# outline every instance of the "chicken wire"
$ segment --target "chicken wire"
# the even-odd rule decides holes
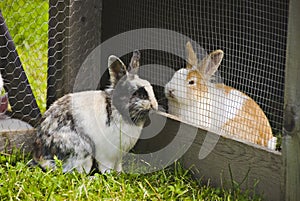
[[[94,0],[86,4],[80,1],[71,1],[53,0],[47,1],[37,0],[31,3],[20,0],[7,0],[1,2],[2,12],[24,68],[39,107],[43,112],[46,108],[46,84],[48,82],[47,95],[47,106],[64,94],[72,92],[75,78],[79,68],[88,54],[102,42],[127,31],[145,28],[154,28],[173,31],[188,37],[199,45],[195,50],[200,58],[217,49],[223,49],[225,56],[217,75],[218,80],[243,92],[255,100],[264,111],[270,122],[274,135],[279,135],[281,131],[283,118],[283,102],[284,74],[288,13],[288,1],[248,1],[242,0],[236,1],[228,0],[224,1],[188,0],[177,1],[173,0],[151,1],[114,0],[101,2]],[[168,110],[167,101],[164,95],[164,86],[171,78],[174,71],[186,66],[184,46],[186,42],[185,38],[175,40],[171,38],[164,42],[167,50],[172,50],[179,52],[179,56],[163,50],[147,49],[142,50],[142,62],[143,66],[155,64],[168,67],[171,71],[161,71],[157,68],[154,72],[142,67],[143,77],[152,80],[164,80],[163,84],[154,85],[156,95],[163,109]],[[141,45],[147,41],[153,41],[157,36],[147,32],[133,42]],[[21,119],[28,117],[39,119],[39,114],[34,117],[28,113],[24,114],[11,105],[11,114],[21,114]],[[20,103],[24,102],[15,95],[9,99]],[[6,79],[5,87],[8,92],[11,87]],[[122,59],[127,63],[129,58],[126,54]],[[48,60],[48,80],[46,83],[47,68],[47,58]],[[125,43],[118,46],[132,46],[132,44]],[[6,67],[1,66],[1,72],[6,71]],[[178,43],[183,47],[178,51]],[[97,79],[95,74],[90,79]],[[15,77],[13,70],[10,76]],[[6,48],[4,43],[0,48]]]
[[[273,136],[281,135],[283,118],[284,90],[284,77],[288,14],[288,1],[272,0],[264,1],[252,0],[226,1],[212,0],[208,1],[186,0],[179,1],[173,0],[151,1],[112,0],[114,1],[104,1],[103,10],[103,27],[102,37],[103,41],[126,31],[144,28],[158,28],[171,30],[189,37],[208,53],[221,48],[225,55],[218,72],[223,82],[227,85],[235,88],[249,96],[260,106],[266,115],[271,125]],[[179,57],[166,51],[157,51],[152,49],[142,51],[142,61],[143,65],[156,64],[167,66],[171,69],[177,70],[185,66],[184,56]],[[159,101],[168,110],[163,87],[157,85],[155,88]],[[176,40],[170,36],[166,44],[166,50],[178,48],[178,43],[184,43],[181,47],[188,41]],[[157,36],[151,33],[143,35],[134,42],[143,43],[147,41],[155,41]],[[163,80],[161,71],[156,73],[150,71],[143,76],[147,79],[154,77]],[[198,116],[193,110],[188,113]],[[120,45],[130,46],[128,42]],[[182,48],[182,55],[186,51]],[[168,79],[172,78],[169,74]]]
[[[47,45],[48,41],[47,37],[48,21],[48,2],[44,0],[25,1],[23,0],[5,0],[0,2],[1,15],[0,52],[1,61],[0,70],[1,74],[4,80],[4,86],[5,90],[8,94],[9,104],[8,110],[5,115],[1,115],[0,124],[0,131],[11,131],[30,128],[29,124],[36,126],[40,118],[40,110],[44,112],[46,107],[47,51]],[[15,119],[24,120],[19,121]]]
[[[57,99],[65,94],[73,91],[73,87],[77,72],[86,55],[98,45],[97,40],[100,42],[100,28],[96,31],[92,30],[91,23],[97,22],[101,26],[101,12],[99,12],[99,6],[101,6],[101,1],[89,1],[89,5],[82,1],[76,1],[52,0],[48,1],[42,0],[27,1],[21,0],[6,0],[0,2],[0,6],[5,22],[1,23],[6,27],[1,36],[1,60],[6,61],[1,63],[0,69],[5,82],[5,91],[8,92],[10,106],[5,115],[5,123],[3,119],[0,125],[5,125],[5,131],[19,129],[14,126],[15,121],[7,121],[8,116],[22,120],[30,124],[35,127],[39,125],[41,114]],[[87,77],[87,81],[91,80]]]
[[[57,99],[65,94],[76,91],[74,88],[76,77],[83,63],[87,57],[101,42],[101,11],[102,1],[94,0],[84,1],[72,0],[67,2],[63,0],[49,0],[49,39],[48,70],[47,106],[49,106]],[[85,69],[90,72],[84,74],[87,76],[81,81],[80,85],[84,86],[82,90],[96,89],[90,86],[98,80],[101,76],[90,69]],[[99,61],[99,58],[95,58],[91,60]],[[96,64],[91,64],[96,68]]]

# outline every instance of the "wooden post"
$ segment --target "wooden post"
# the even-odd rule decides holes
[[[71,0],[67,1],[61,0],[49,0],[50,7],[49,12],[49,40],[48,63],[48,80],[47,103],[47,108],[58,98],[64,95],[64,94],[72,92],[77,73],[89,53],[101,43],[101,24],[102,0],[91,0],[81,1]],[[93,72],[91,72],[91,76],[93,76]],[[89,78],[86,79],[88,82]]]
[[[289,201],[293,201],[300,200],[300,92],[299,88],[300,84],[300,20],[299,12],[300,8],[300,0],[290,0],[289,11],[288,36],[287,41],[286,73],[285,74],[285,104],[283,134],[284,134],[283,141],[283,148],[284,182],[283,189],[285,196],[285,200]]]
[[[48,67],[47,90],[47,108],[58,98],[62,96],[64,93],[61,86],[63,85],[64,81],[62,74],[63,65],[67,63],[67,40],[68,40],[67,36],[67,32],[69,16],[69,1],[57,0],[49,0],[49,17],[48,40]]]

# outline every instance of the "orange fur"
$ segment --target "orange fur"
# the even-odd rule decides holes
[[[266,116],[260,107],[255,101],[245,94],[241,93],[247,98],[245,101],[243,106],[240,111],[236,114],[235,118],[229,120],[223,125],[222,129],[226,134],[234,136],[240,139],[245,140],[264,146],[268,147],[268,141],[272,139],[273,135],[272,134],[272,130],[270,126],[269,122]],[[203,78],[201,74],[198,70],[191,70],[188,74],[186,81],[188,82],[190,80],[195,79],[197,80],[197,84],[193,86],[190,86],[190,89],[197,92],[197,96],[203,97],[208,91],[207,86],[203,83]],[[215,85],[216,88],[223,89],[227,96],[231,91],[236,89],[226,85],[219,83]]]
[[[179,100],[182,101],[175,104],[175,102],[169,102],[169,107],[176,108],[177,113],[187,120],[205,127],[209,127],[213,129],[221,129],[219,134],[231,135],[237,138],[261,145],[269,148],[270,139],[274,142],[271,127],[267,118],[263,111],[255,101],[245,94],[229,86],[222,84],[214,84],[209,81],[219,67],[224,55],[223,50],[217,50],[212,52],[199,62],[190,42],[187,42],[186,46],[187,60],[186,71],[182,71],[186,76],[186,80],[176,74],[166,86],[166,94],[170,93],[170,89],[175,91],[176,87],[173,87],[180,83],[183,88],[187,84],[187,91],[183,90],[184,95],[178,93]],[[188,110],[180,113],[181,106],[180,103],[184,103],[184,110]],[[179,82],[174,82],[173,79],[179,81],[178,78],[181,78]],[[191,80],[196,82],[192,84],[188,82]],[[190,108],[185,106],[189,104]],[[171,112],[174,114],[175,110]],[[194,113],[190,114],[192,110]],[[273,148],[274,144],[271,145]]]
[[[223,89],[225,93],[225,94],[229,94],[231,90],[233,90],[235,89],[231,87],[223,84],[218,83],[214,86],[216,86],[216,88]]]
[[[196,70],[191,70],[188,74],[186,79],[187,83],[188,81],[192,80],[196,81],[196,85],[191,86],[189,87],[195,90],[198,90],[204,93],[207,93],[208,90],[206,85],[207,84],[203,83],[203,78],[201,74]]]
[[[254,100],[247,96],[247,98],[244,103],[243,107],[241,109],[233,119],[231,119],[224,124],[222,128],[227,134],[235,136],[241,139],[245,140],[264,146],[268,147],[268,141],[272,139],[273,135],[272,134],[272,130],[270,126],[269,122],[266,116],[262,110],[259,106]]]
[[[188,94],[190,95],[189,98],[193,100],[194,99],[196,98],[197,99],[200,97],[204,97],[208,92],[208,90],[207,85],[203,83],[203,79],[202,75],[197,71],[199,70],[191,70],[188,74],[186,80],[186,82],[190,82],[188,81],[192,80],[196,81],[196,84],[194,85],[188,85]]]

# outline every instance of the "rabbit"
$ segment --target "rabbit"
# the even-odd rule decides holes
[[[276,146],[276,137],[273,137],[272,130],[268,120],[265,114],[256,102],[244,93],[238,90],[220,83],[214,83],[210,81],[211,78],[217,70],[220,65],[224,55],[223,50],[217,50],[212,52],[199,62],[197,57],[190,42],[186,42],[186,47],[187,63],[186,67],[176,71],[172,78],[165,86],[165,94],[168,100],[168,113],[176,115],[180,118],[195,125],[202,127],[207,130],[216,132],[222,135],[231,135],[239,139],[246,140],[274,150]]]
[[[106,173],[114,170],[118,172],[122,172],[122,156],[130,150],[136,143],[149,113],[150,112],[158,109],[158,104],[151,85],[148,81],[141,79],[137,74],[139,66],[140,53],[137,49],[133,54],[131,61],[127,69],[123,62],[118,57],[111,55],[108,59],[108,68],[110,76],[110,86],[104,90],[79,92],[65,95],[53,103],[43,116],[41,125],[39,126],[34,144],[34,163],[45,169],[56,169],[55,158],[61,160],[63,172],[69,172],[75,169],[79,172],[84,173],[90,173],[94,166],[102,173]]]

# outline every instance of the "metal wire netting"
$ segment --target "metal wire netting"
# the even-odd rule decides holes
[[[47,106],[49,106],[57,99],[67,93],[74,92],[74,85],[79,69],[87,57],[101,42],[101,2],[103,1],[92,0],[87,3],[83,1],[71,1],[67,2],[62,0],[49,0],[49,34],[48,75]],[[91,80],[97,79],[98,80],[100,76],[91,70],[82,81],[81,85],[86,86],[84,89],[86,90],[94,88],[90,86]]]
[[[48,33],[48,2],[43,0],[26,1],[22,0],[6,0],[0,2],[1,15],[0,54],[1,64],[0,71],[4,80],[4,88],[8,94],[10,106],[6,115],[17,118],[29,123],[35,127],[40,117],[40,111],[45,111],[46,105],[47,67]],[[7,129],[15,130],[18,127],[15,122],[0,124]]]
[[[13,131],[15,128],[10,121],[3,126],[7,119],[11,117],[19,119],[29,123],[33,126],[38,126],[41,115],[56,99],[67,93],[72,92],[74,83],[79,67],[87,55],[91,51],[100,43],[101,37],[101,29],[100,28],[95,32],[90,28],[96,20],[101,26],[101,13],[98,8],[102,4],[96,1],[86,4],[80,1],[72,1],[68,2],[61,0],[52,0],[48,1],[42,0],[27,1],[21,0],[7,0],[0,2],[1,14],[1,24],[0,43],[1,63],[0,70],[5,82],[4,86],[5,90],[8,94],[10,106],[4,117],[5,121],[1,121],[1,127]],[[90,8],[95,9],[94,13]]]
[[[219,69],[222,79],[226,85],[231,86],[246,94],[256,101],[266,115],[272,127],[273,135],[280,135],[282,130],[284,93],[284,77],[288,13],[288,1],[259,1],[255,0],[251,1],[234,1],[230,0],[222,1],[215,0],[211,1],[199,1],[191,0],[177,1],[173,0],[153,1],[143,1],[139,2],[127,0],[123,1],[114,0],[109,2],[104,2],[103,11],[103,40],[106,40],[115,35],[134,29],[154,27],[164,29],[172,30],[187,36],[198,43],[208,54],[217,49],[221,49],[226,53]],[[177,70],[185,66],[185,62],[181,59],[167,52],[149,50],[144,53],[143,60],[144,64],[150,64],[157,63],[168,66],[172,69]],[[155,35],[148,34],[136,41],[139,43],[154,40]],[[166,42],[168,49],[176,48],[179,41],[172,40],[170,36],[170,40]],[[164,95],[164,88],[158,88],[160,95]],[[196,109],[187,113],[197,116]],[[160,78],[160,72],[155,75]],[[149,72],[149,75],[153,76],[153,72]],[[182,49],[183,54],[186,50]]]
[[[277,1],[234,1],[230,0],[222,1],[203,1],[189,0],[177,1],[173,0],[153,1],[148,0],[142,1],[122,0],[103,1],[103,5],[95,0],[88,4],[78,1],[67,2],[59,0],[44,1],[38,0],[29,3],[21,0],[7,0],[0,3],[0,7],[11,37],[10,39],[5,31],[1,33],[2,40],[1,47],[1,61],[0,69],[5,81],[5,88],[9,95],[11,107],[11,115],[23,119],[36,125],[35,119],[40,118],[39,107],[42,112],[46,110],[46,89],[48,106],[55,100],[66,93],[72,92],[75,78],[80,67],[87,55],[102,42],[127,31],[143,28],[156,28],[173,31],[186,36],[200,45],[200,49],[194,47],[199,59],[204,58],[206,54],[218,49],[223,49],[225,56],[218,71],[219,79],[227,85],[233,87],[246,94],[256,101],[269,119],[274,135],[280,134],[283,120],[283,100],[285,55],[287,31],[288,11],[288,2]],[[184,44],[188,41],[181,39],[172,40],[170,37],[165,43],[167,50],[176,50],[181,56],[175,55],[163,50],[147,49],[142,50],[142,65],[157,64],[168,67],[171,71],[162,71],[158,68],[153,72],[149,72],[143,67],[143,76],[147,79],[166,80],[166,82],[153,87],[162,106],[167,110],[167,100],[164,96],[164,86],[171,78],[176,70],[180,69],[186,65]],[[157,35],[148,33],[134,40],[138,44],[142,44],[146,41],[152,41]],[[8,48],[8,42],[14,42],[19,57],[10,55],[16,50]],[[18,96],[17,90],[24,91],[23,96]],[[85,80],[96,79],[94,74]],[[39,108],[35,105],[33,95],[35,96]],[[131,44],[119,44],[120,48]],[[19,58],[21,63],[16,59],[9,60],[6,58]],[[198,116],[193,110],[188,113]],[[184,47],[178,50],[179,43]],[[24,76],[25,71],[28,81]],[[128,59],[125,54],[124,60]],[[46,78],[48,70],[48,81]]]

